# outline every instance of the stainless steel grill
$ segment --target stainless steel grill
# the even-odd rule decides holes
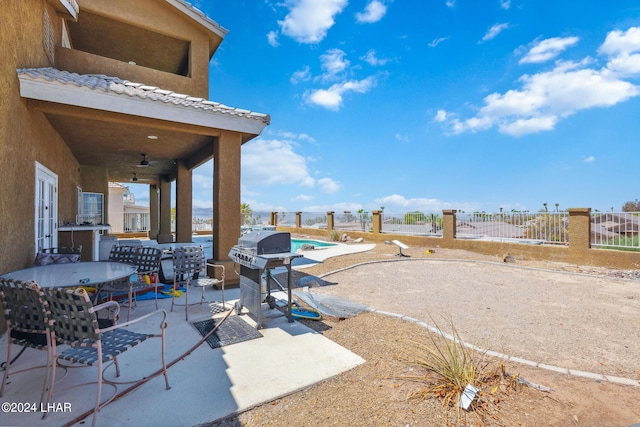
[[[277,305],[275,300],[271,295],[272,283],[276,283],[282,291],[287,291],[287,305],[285,311],[289,321],[292,322],[291,313],[291,259],[302,257],[303,255],[291,252],[291,242],[290,233],[260,230],[247,233],[238,240],[238,244],[230,250],[229,257],[237,264],[241,266],[239,274],[240,280],[240,300],[236,303],[235,310],[239,314],[245,306],[251,314],[255,316],[258,328],[262,327],[263,319],[262,304],[267,303],[270,308],[282,308]],[[286,268],[287,274],[287,282],[286,289],[272,277],[271,270],[280,267]]]

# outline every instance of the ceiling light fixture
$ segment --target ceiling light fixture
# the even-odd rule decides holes
[[[137,175],[138,174],[134,172],[133,175],[133,176],[131,181],[133,182],[137,182],[138,180]]]
[[[148,135],[147,138],[153,140],[157,140],[158,138],[158,136],[154,135]]]

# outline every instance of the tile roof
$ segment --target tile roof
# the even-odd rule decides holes
[[[270,115],[251,111],[244,109],[230,107],[220,103],[167,90],[156,87],[104,75],[94,74],[88,74],[82,75],[49,67],[45,68],[30,68],[18,69],[17,73],[20,78],[27,77],[36,80],[42,80],[67,85],[73,85],[88,89],[139,98],[150,101],[169,103],[182,107],[196,109],[217,114],[228,115],[255,120],[268,125],[270,121]]]

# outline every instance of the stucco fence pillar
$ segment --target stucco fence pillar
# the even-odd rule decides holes
[[[302,220],[302,212],[296,212],[295,215],[296,215],[295,219],[296,229],[300,229],[301,228]]]

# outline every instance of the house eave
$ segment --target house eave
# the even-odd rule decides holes
[[[35,78],[23,73],[19,73],[20,89],[21,97],[35,100],[44,101],[78,107],[137,116],[147,118],[243,133],[259,135],[268,123],[268,116],[255,113],[251,116],[247,116],[248,111],[230,108],[222,112],[213,111],[195,107],[190,107],[113,92],[107,92],[73,84],[65,84],[57,81]]]
[[[79,6],[76,0],[46,0],[56,11],[59,15],[66,19],[71,19],[75,21],[77,20],[79,11]]]

